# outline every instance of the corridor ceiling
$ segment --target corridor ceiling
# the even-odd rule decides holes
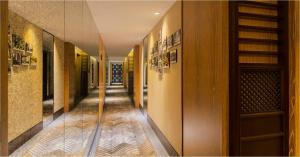
[[[175,0],[154,1],[144,0],[137,0],[133,1],[125,0],[99,1],[91,0],[87,0],[90,9],[93,16],[98,29],[102,36],[106,47],[107,53],[109,57],[117,57],[126,56],[135,44],[139,44],[161,18],[167,10],[171,7]],[[155,15],[155,13],[160,13],[159,15]]]

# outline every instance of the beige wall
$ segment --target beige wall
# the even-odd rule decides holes
[[[169,141],[180,155],[182,151],[182,111],[181,107],[182,103],[182,98],[181,94],[182,88],[181,80],[182,70],[181,45],[176,46],[178,53],[178,62],[175,64],[171,64],[170,69],[165,72],[161,78],[158,73],[154,70],[148,67],[148,73],[149,71],[148,80],[148,113],[149,115],[163,133]],[[158,40],[158,34],[160,29],[162,29],[162,38],[169,36],[181,28],[181,2],[177,1],[171,8],[167,13],[163,19],[157,24],[149,35],[148,57],[150,56],[154,42]]]
[[[54,38],[54,112],[55,112],[64,107],[64,42],[61,40],[57,38]]]
[[[22,36],[26,42],[31,43],[33,47],[33,54],[37,59],[37,64],[36,68],[30,68],[23,66],[14,69],[14,71],[10,77],[9,75],[8,88],[8,136],[9,142],[15,138],[38,123],[42,121],[42,30],[14,13],[10,12],[9,18],[11,26],[13,32]]]

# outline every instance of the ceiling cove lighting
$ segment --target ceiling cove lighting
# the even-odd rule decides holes
[[[155,12],[154,15],[160,15],[160,12]]]

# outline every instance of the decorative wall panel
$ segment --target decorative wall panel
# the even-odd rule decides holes
[[[241,85],[240,84],[241,104],[241,112],[244,113],[252,113],[265,112],[280,111],[281,109],[281,96],[280,98],[281,90],[281,84],[280,83],[281,79],[280,72],[278,71],[242,71],[240,75]]]
[[[123,83],[123,65],[121,64],[112,64],[112,79],[111,83]]]

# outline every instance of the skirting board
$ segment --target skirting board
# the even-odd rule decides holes
[[[168,140],[156,125],[152,119],[151,120],[150,116],[147,116],[147,120],[157,136],[163,145],[170,156],[180,156],[170,143]]]
[[[62,108],[60,109],[54,113],[53,114],[53,120],[55,120],[64,113],[64,108]]]
[[[29,140],[39,132],[42,130],[43,126],[43,121],[40,122],[20,135],[8,143],[9,154],[13,153],[16,150],[25,143]]]

